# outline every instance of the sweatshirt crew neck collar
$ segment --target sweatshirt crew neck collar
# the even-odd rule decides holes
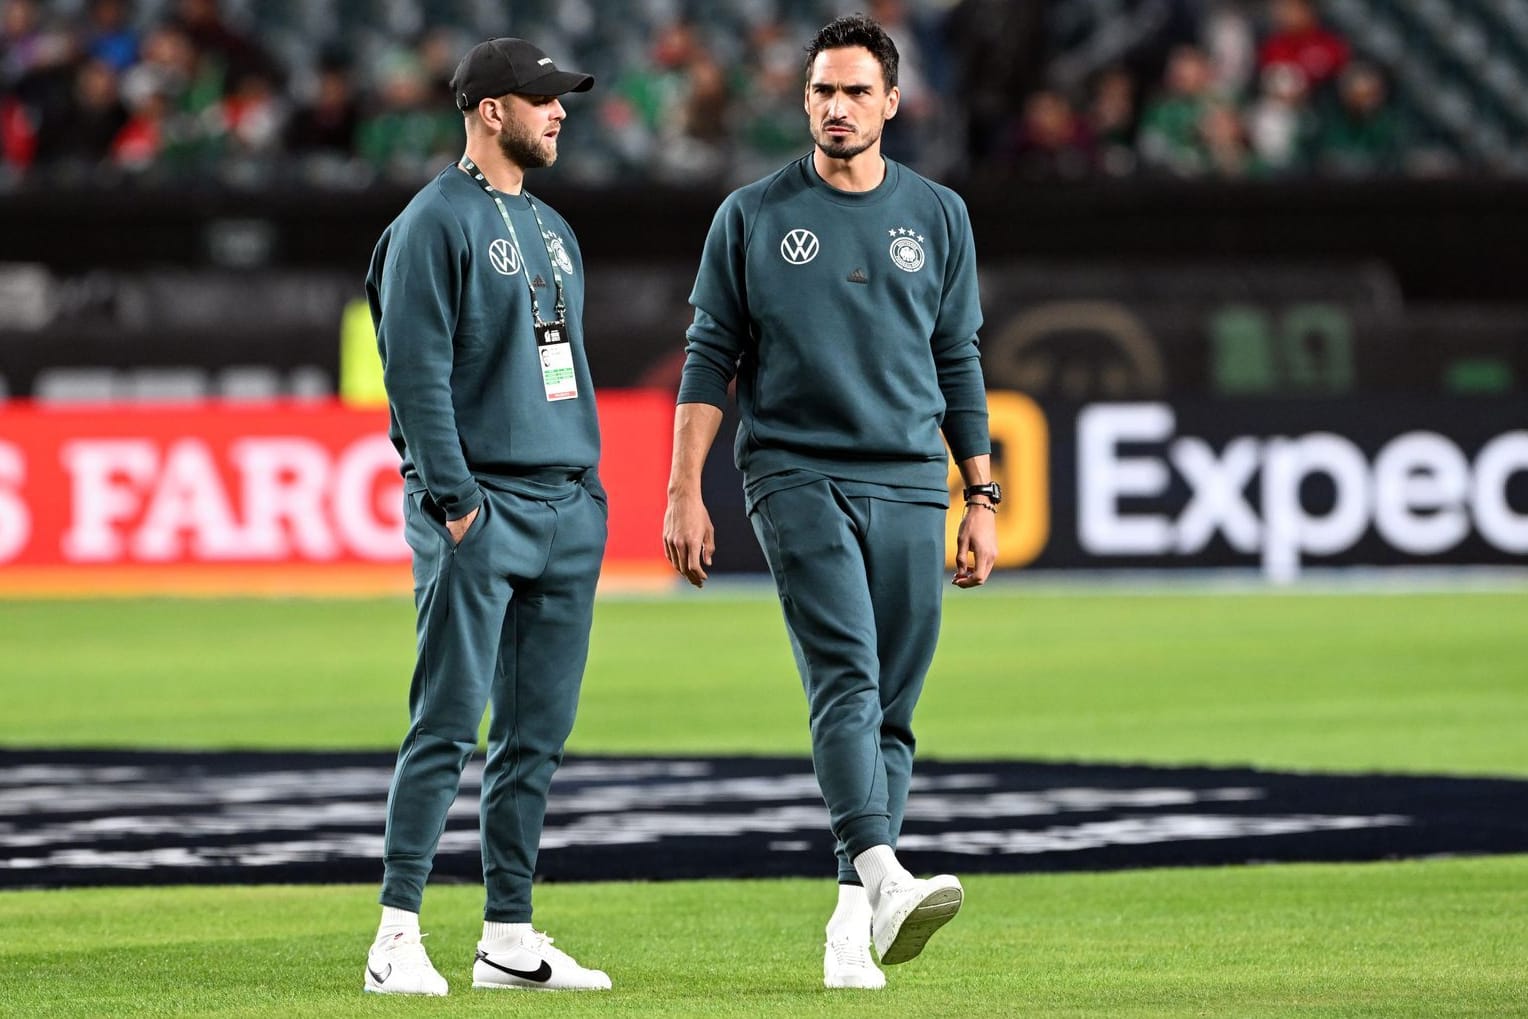
[[[861,192],[845,191],[835,187],[822,178],[815,168],[813,154],[808,153],[802,160],[804,177],[814,192],[834,203],[852,207],[862,207],[878,203],[896,191],[899,180],[899,167],[895,162],[884,157],[885,173],[883,179],[875,188]]]
[[[506,208],[512,210],[526,210],[530,208],[526,190],[522,187],[520,194],[513,194],[496,189],[492,190],[491,194],[501,200]],[[461,167],[460,163],[455,163],[442,171],[443,175],[458,177],[474,191],[481,193],[483,189],[479,183]]]

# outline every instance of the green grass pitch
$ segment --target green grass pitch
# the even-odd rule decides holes
[[[613,972],[611,995],[517,997],[467,989],[481,891],[459,885],[431,888],[424,913],[431,951],[454,990],[445,1001],[371,1000],[359,992],[362,955],[375,919],[374,888],[357,886],[28,892],[0,894],[0,1016],[298,1016],[468,1014],[766,1015],[1281,1016],[1528,1016],[1528,857],[1372,864],[971,877],[968,908],[919,960],[895,969],[881,994],[828,993],[820,987],[820,927],[832,902],[829,880],[542,886],[537,916],[570,951]],[[1528,592],[1373,595],[1063,594],[997,586],[948,598],[944,638],[920,712],[920,754],[947,757],[1239,764],[1298,769],[1528,776]],[[398,601],[0,601],[1,746],[391,748],[401,734],[412,638],[410,605]],[[603,599],[573,752],[805,753],[805,714],[775,604],[767,597],[723,589],[674,599]]]

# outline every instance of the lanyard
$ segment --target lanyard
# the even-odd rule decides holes
[[[515,228],[497,191],[489,184],[481,171],[471,159],[464,156],[459,165],[477,181],[486,193],[493,199],[500,215],[509,232],[510,240],[523,267],[522,273],[527,283],[534,323],[542,326],[535,286],[531,281],[530,269],[525,261]],[[565,321],[565,305],[563,279],[558,267],[558,263],[547,243],[546,232],[535,203],[526,192],[525,197],[536,220],[554,279],[556,323]]]

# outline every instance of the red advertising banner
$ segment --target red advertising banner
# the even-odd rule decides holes
[[[17,403],[0,406],[0,591],[7,593],[121,591],[329,592],[409,589],[408,550],[402,536],[402,484],[384,410],[297,402],[276,404],[58,409]],[[613,581],[668,579],[660,541],[674,400],[665,391],[621,390],[598,395],[604,443],[601,474],[612,503],[605,575]]]

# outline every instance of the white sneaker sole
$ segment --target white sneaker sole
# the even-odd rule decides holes
[[[959,911],[963,902],[963,889],[957,884],[936,887],[920,900],[908,907],[901,917],[893,919],[875,940],[881,965],[894,965],[909,961],[919,955],[933,934],[952,919]]]
[[[595,984],[570,986],[562,984],[544,983],[528,980],[518,980],[512,977],[505,979],[496,978],[484,979],[474,974],[472,988],[488,990],[512,990],[542,992],[559,991],[607,991],[611,989],[609,985],[601,985]]]
[[[447,996],[448,992],[440,991],[408,991],[385,988],[367,981],[363,986],[363,991],[367,993],[390,995],[421,996]]]
[[[588,992],[609,991],[610,987],[590,986],[580,986],[574,987],[560,986],[556,987],[529,983],[524,984],[474,981],[472,987],[476,989],[497,990],[512,990],[538,992]]]
[[[824,986],[829,989],[879,990],[884,989],[886,983],[884,974],[877,973],[874,978],[869,975],[851,974],[841,975],[836,978],[824,976]]]

